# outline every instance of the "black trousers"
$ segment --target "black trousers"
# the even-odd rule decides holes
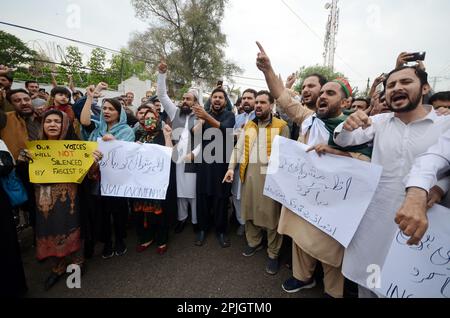
[[[18,239],[11,206],[8,198],[1,185],[0,186],[0,249],[1,253],[0,260],[0,297],[3,298],[5,297],[10,298],[23,296],[27,290],[27,286],[25,276]]]
[[[128,207],[126,198],[111,197],[107,197],[103,196],[101,200],[102,204],[102,239],[103,243],[111,243],[112,239],[111,218],[113,223],[115,238],[115,242],[122,240],[126,238],[126,229],[128,217]]]
[[[163,215],[156,215],[153,213],[135,212],[136,231],[138,239],[138,244],[143,244],[155,240],[157,246],[161,246],[167,244],[169,235],[169,226],[167,218],[163,211]]]
[[[217,233],[224,233],[227,231],[228,223],[228,198],[223,197],[203,195],[201,194],[197,196],[197,215],[198,219],[199,229],[203,231],[207,231],[210,226],[214,225]]]

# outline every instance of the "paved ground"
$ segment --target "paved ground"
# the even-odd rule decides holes
[[[191,226],[187,226],[183,233],[175,234],[171,231],[168,252],[162,256],[157,254],[154,245],[142,254],[135,253],[135,234],[131,228],[128,232],[128,254],[103,261],[101,257],[102,244],[97,244],[95,256],[88,261],[87,273],[83,276],[81,289],[67,289],[64,278],[48,292],[43,291],[43,283],[48,274],[50,266],[48,262],[37,262],[29,240],[25,237],[22,243],[24,264],[29,288],[28,297],[80,298],[78,297],[130,297],[219,298],[303,298],[322,297],[322,286],[292,294],[288,294],[281,289],[281,283],[291,275],[290,271],[283,263],[278,274],[273,276],[265,273],[266,255],[265,249],[250,257],[245,257],[241,255],[246,244],[244,238],[235,235],[235,226],[231,230],[231,247],[224,249],[220,247],[214,233],[209,233],[206,244],[202,247],[193,246],[195,236]]]

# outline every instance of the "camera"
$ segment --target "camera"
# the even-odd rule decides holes
[[[418,52],[414,53],[411,53],[412,57],[405,60],[407,62],[423,61],[425,60],[426,52]]]

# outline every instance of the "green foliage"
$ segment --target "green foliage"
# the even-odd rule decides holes
[[[109,84],[116,86],[123,80],[127,79],[134,75],[136,75],[139,79],[144,81],[149,80],[155,81],[156,77],[149,72],[147,65],[144,61],[135,59],[131,53],[127,49],[122,49],[120,54],[116,54],[112,56],[110,67],[107,71],[109,75],[110,80]]]
[[[329,80],[333,80],[340,77],[345,77],[344,74],[343,74],[339,72],[335,72],[326,66],[314,65],[315,66],[310,66],[308,67],[302,66],[298,72],[297,74],[298,82],[294,87],[294,90],[301,92],[303,84],[304,79],[313,74],[318,74],[322,75]]]
[[[165,57],[168,65],[172,80],[179,86],[190,85],[193,80],[201,79],[212,86],[216,83],[218,79],[227,78],[231,79],[231,75],[242,72],[237,65],[225,59],[226,36],[222,32],[220,26],[224,16],[224,10],[227,0],[191,0],[187,1],[177,0],[132,0],[131,2],[135,9],[137,16],[144,20],[150,20],[151,26],[146,32],[133,34],[129,44],[130,50],[136,55],[142,55],[156,65],[161,57]]]
[[[15,67],[19,66],[28,62],[36,56],[37,52],[28,48],[24,42],[15,36],[4,31],[0,31],[0,64],[6,65],[11,67]]]

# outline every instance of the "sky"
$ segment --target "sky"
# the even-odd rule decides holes
[[[438,90],[450,90],[450,44],[447,33],[450,28],[450,0],[368,0],[340,0],[338,4],[340,11],[340,20],[334,69],[343,73],[349,78],[351,85],[364,91],[368,77],[372,80],[380,74],[390,71],[394,66],[397,55],[403,51],[427,51],[425,63],[430,77],[430,82]],[[227,35],[228,46],[225,51],[227,58],[238,64],[245,72],[239,76],[256,79],[233,78],[235,87],[264,89],[265,85],[262,74],[254,65],[258,50],[254,41],[260,41],[271,59],[274,70],[284,78],[301,67],[323,63],[323,58],[325,27],[329,11],[325,9],[326,0],[229,0],[222,26],[223,33]],[[139,32],[148,29],[148,23],[138,19],[129,0],[49,0],[31,1],[19,0],[2,3],[0,21],[12,23],[116,49],[126,46],[132,32]],[[41,47],[57,59],[56,46],[67,47],[70,42],[0,24],[0,29],[16,35],[33,48]],[[91,48],[78,45],[83,53],[88,56]]]

